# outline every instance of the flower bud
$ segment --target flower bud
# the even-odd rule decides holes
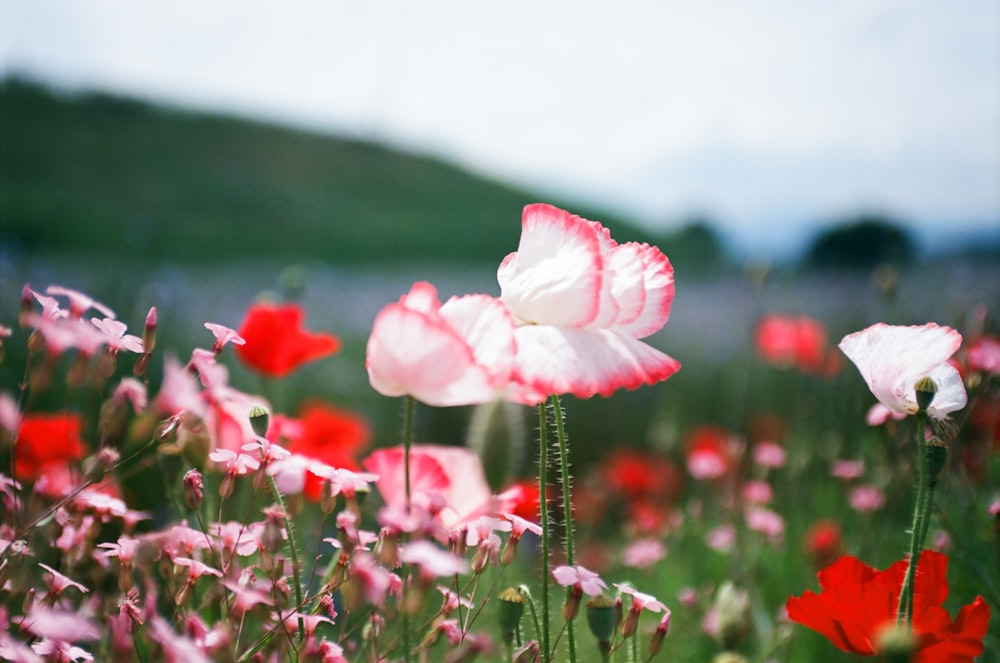
[[[259,405],[254,405],[250,410],[249,415],[251,426],[255,434],[262,437],[265,437],[269,424],[269,413],[265,408]]]
[[[600,594],[586,601],[586,616],[588,625],[602,651],[609,650],[617,620],[615,608],[615,600]]]
[[[518,590],[512,587],[501,591],[497,596],[499,603],[498,615],[502,640],[506,643],[511,643],[518,629],[524,610],[524,598]]]
[[[512,663],[539,663],[541,656],[540,647],[537,640],[531,640],[513,652]]]
[[[152,352],[155,346],[156,338],[157,316],[157,312],[155,307],[151,307],[147,315],[144,328],[142,339],[143,354],[148,355]]]
[[[183,483],[186,502],[190,509],[197,510],[202,503],[204,492],[204,487],[201,473],[196,469],[190,469],[185,474],[183,478]]]
[[[671,618],[671,610],[668,608],[659,623],[650,641],[649,646],[650,654],[654,656],[661,651],[664,639],[668,632]]]
[[[719,636],[724,647],[729,648],[734,646],[743,639],[749,630],[750,610],[749,596],[745,590],[739,589],[730,582],[726,582],[720,587],[716,596],[715,605],[719,618]]]
[[[948,453],[948,447],[946,443],[935,436],[927,440],[925,450],[927,484],[930,486],[936,486],[937,480],[946,462]]]
[[[924,376],[914,386],[919,413],[925,413],[933,400],[938,388],[935,382],[929,377]]]
[[[516,407],[501,398],[476,406],[469,425],[467,447],[476,453],[480,458],[487,483],[494,494],[500,493],[508,483],[519,461],[524,447],[523,432]]]
[[[908,663],[917,648],[918,641],[909,629],[895,625],[891,625],[876,635],[876,650],[884,656],[884,660],[888,663]]]

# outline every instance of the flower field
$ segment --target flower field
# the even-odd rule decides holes
[[[336,292],[287,271],[278,290],[235,275],[104,282],[112,298],[61,273],[19,273],[0,288],[9,298],[0,310],[0,659],[19,661],[846,661],[868,656],[901,661],[1000,661],[1000,364],[995,265],[972,273],[969,286],[941,296],[943,279],[916,272],[801,277],[798,290],[784,289],[762,270],[718,292],[674,273],[668,249],[612,236],[605,227],[546,204],[524,209],[520,242],[485,273],[433,282],[434,270],[367,276],[365,300],[343,280]]]

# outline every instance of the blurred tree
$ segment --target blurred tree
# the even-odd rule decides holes
[[[669,257],[675,269],[686,274],[701,274],[721,267],[727,260],[727,253],[721,235],[715,226],[709,219],[701,217],[693,217],[682,226],[660,240],[658,244]]]
[[[916,251],[913,239],[900,223],[887,217],[874,215],[863,215],[820,232],[812,242],[806,256],[806,262],[809,267],[854,269],[861,268],[871,268],[881,264],[904,264],[913,258]]]

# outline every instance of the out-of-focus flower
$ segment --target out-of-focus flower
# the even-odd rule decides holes
[[[701,426],[690,432],[685,441],[685,452],[688,471],[695,479],[716,479],[725,475],[732,469],[734,462],[730,449],[731,445],[732,435],[726,430],[716,426]]]
[[[64,296],[68,298],[70,306],[69,316],[75,318],[81,318],[86,312],[92,308],[97,310],[108,318],[115,318],[116,316],[112,310],[84,293],[71,289],[55,285],[50,285],[46,290],[46,294],[54,296]]]
[[[789,619],[821,633],[840,649],[856,655],[871,656],[879,653],[876,649],[880,634],[886,627],[895,625],[899,594],[908,565],[906,560],[899,561],[883,571],[872,568],[852,557],[843,557],[818,573],[821,593],[807,591],[800,597],[790,597],[786,604]],[[915,581],[913,618],[912,623],[918,649],[911,660],[915,663],[930,663],[938,661],[971,661],[984,651],[982,640],[989,626],[990,608],[980,595],[972,604],[962,608],[954,622],[942,605],[948,593],[947,572],[947,556],[927,549],[920,556]]]
[[[864,460],[837,459],[833,461],[830,472],[831,476],[844,480],[850,480],[859,478],[864,475]]]
[[[238,334],[247,342],[236,348],[236,354],[247,366],[268,377],[280,378],[292,372],[305,363],[325,357],[336,352],[340,346],[339,340],[331,334],[311,332],[303,328],[304,310],[297,304],[275,304],[259,303],[251,306]]]
[[[764,440],[755,444],[753,448],[753,457],[755,464],[764,467],[774,469],[784,467],[787,455],[784,448],[776,442]]]
[[[706,536],[706,543],[710,548],[719,552],[730,552],[735,544],[736,534],[735,526],[727,523],[718,526],[709,531]]]
[[[966,406],[967,396],[960,374],[948,361],[961,345],[962,337],[956,330],[931,323],[921,326],[894,326],[878,323],[861,331],[845,336],[838,346],[856,366],[875,397],[887,408],[897,414],[915,414],[918,410],[914,384],[926,376],[935,382],[937,390],[928,409],[929,416],[939,419]]]
[[[815,523],[807,530],[804,540],[804,548],[807,554],[812,558],[815,568],[820,569],[832,564],[843,552],[843,539],[840,525],[836,520],[824,519]]]
[[[289,440],[287,447],[291,453],[317,460],[331,467],[352,470],[359,469],[357,457],[360,450],[367,446],[371,437],[371,431],[365,419],[354,413],[338,409],[317,400],[302,405],[297,420],[281,421],[277,415],[273,418],[268,437],[272,437],[272,431],[283,434]],[[308,499],[316,500],[320,498],[324,481],[314,473],[308,472],[303,492]],[[272,441],[277,441],[276,435]]]
[[[752,505],[758,505],[767,504],[771,502],[773,498],[773,490],[770,484],[764,481],[755,480],[746,482],[743,486],[742,493],[744,501]]]
[[[666,546],[658,539],[647,538],[630,542],[623,552],[623,564],[628,567],[643,569],[648,569],[660,562],[667,554]]]
[[[465,448],[433,445],[416,445],[410,451],[411,500],[414,504],[436,513],[446,528],[467,520],[487,511],[491,504],[491,493],[485,479],[479,456]],[[404,449],[400,447],[378,449],[364,459],[362,464],[366,470],[378,476],[376,487],[387,505],[399,507],[406,504],[404,472]]]
[[[46,414],[36,413],[23,415],[14,450],[14,470],[19,480],[34,481],[46,473],[47,467],[54,465],[64,465],[71,461],[80,460],[85,455],[85,449],[80,437],[82,423],[79,415],[72,413],[60,413]]]
[[[621,388],[633,389],[666,380],[680,368],[679,362],[639,340],[658,332],[667,322],[674,293],[673,267],[659,248],[637,243],[617,244],[602,225],[548,205],[536,204],[524,208],[519,249],[505,258],[498,269],[501,298],[516,320],[517,363],[513,380],[537,394],[573,394],[584,399],[597,394],[607,396]]]
[[[854,487],[850,492],[849,497],[849,504],[853,510],[864,513],[877,511],[883,508],[885,504],[885,495],[883,491],[876,486],[866,485]]]
[[[421,540],[401,545],[399,553],[399,562],[411,564],[418,566],[425,581],[429,582],[438,577],[454,576],[460,574],[468,573],[469,565],[466,560],[440,548],[427,540]]]
[[[603,479],[609,489],[618,493],[628,500],[654,498],[666,502],[671,502],[678,496],[683,484],[682,471],[671,461],[653,452],[624,448],[617,448],[608,453],[601,463]]]
[[[794,317],[777,314],[772,314],[761,319],[757,326],[755,334],[755,344],[758,352],[765,361],[784,366],[793,366],[805,373],[830,376],[837,373],[841,367],[839,357],[828,350],[825,328],[818,320],[805,316]]]
[[[993,375],[1000,375],[1000,339],[992,336],[981,336],[971,343],[966,353],[967,360],[969,369]]]
[[[776,542],[780,541],[784,533],[784,520],[778,513],[766,508],[757,506],[747,509],[745,516],[745,521],[748,529],[759,532],[772,541]]]
[[[419,281],[397,302],[388,305],[377,315],[367,344],[366,362],[370,383],[376,391],[387,396],[409,395],[420,401],[433,406],[469,405],[487,402],[505,394],[510,386],[516,349],[513,318],[500,301],[485,294],[451,298],[442,306],[433,285]],[[528,404],[544,401],[544,395],[517,399]]]

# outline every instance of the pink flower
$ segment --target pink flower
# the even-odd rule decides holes
[[[761,507],[753,507],[748,509],[745,515],[745,519],[748,529],[759,532],[773,541],[779,541],[783,535],[784,531],[784,521],[782,517],[772,510]]]
[[[414,504],[435,512],[447,528],[483,513],[490,506],[492,494],[485,480],[479,456],[464,448],[429,445],[419,445],[411,448],[410,461],[411,497]],[[387,505],[396,507],[405,506],[404,451],[402,446],[377,450],[363,460],[364,469],[378,476],[376,487]],[[444,509],[440,507],[439,501],[443,501]]]
[[[657,539],[641,539],[628,544],[623,553],[623,563],[625,566],[642,569],[646,569],[650,568],[659,562],[666,556],[667,550],[663,543]]]
[[[851,508],[859,512],[873,512],[882,509],[885,504],[885,496],[882,490],[874,486],[866,485],[855,487],[850,493],[849,500]]]
[[[541,394],[571,393],[584,399],[598,393],[607,396],[621,388],[633,388],[666,380],[681,367],[677,361],[639,340],[658,332],[668,320],[674,292],[673,267],[658,248],[633,242],[619,245],[599,223],[589,221],[549,205],[537,204],[524,208],[519,248],[504,259],[497,270],[502,298],[518,325],[514,335],[518,347],[513,379],[527,390]]]
[[[968,365],[971,370],[978,371],[995,375],[1000,375],[1000,339],[990,336],[984,336],[977,339],[969,348],[967,354]]]
[[[773,490],[768,482],[755,480],[749,481],[744,485],[742,490],[743,498],[747,503],[754,504],[766,504],[771,502],[773,498]]]
[[[939,419],[966,406],[967,396],[960,374],[948,361],[961,345],[962,337],[956,330],[931,323],[921,326],[894,326],[878,323],[872,326],[844,337],[839,346],[844,353],[857,367],[875,397],[890,410],[898,414],[915,414],[918,409],[914,385],[925,376],[931,378],[938,387],[928,411],[929,416]]]
[[[444,550],[425,540],[419,540],[401,546],[399,553],[399,562],[413,564],[420,568],[422,577],[427,580],[437,577],[453,576],[469,572],[469,565],[465,560],[449,552]]]
[[[387,305],[376,317],[367,345],[366,362],[370,383],[376,391],[387,396],[409,395],[429,405],[440,406],[466,405],[487,402],[499,396],[508,388],[516,349],[513,332],[514,323],[504,306],[497,299],[484,295],[470,295],[451,298],[442,306],[433,285],[419,281],[398,302]]]
[[[123,349],[130,352],[137,353],[142,353],[142,340],[134,335],[126,334],[127,326],[123,323],[112,318],[107,318],[101,319],[94,317],[91,322],[104,336],[104,340],[112,354],[116,354]]]
[[[762,467],[773,468],[778,468],[783,467],[786,461],[786,453],[783,447],[772,441],[763,441],[757,443],[753,448],[753,454],[754,462]]]
[[[831,475],[839,479],[848,480],[859,478],[864,474],[864,460],[853,460],[839,459],[832,462]]]
[[[212,350],[213,354],[219,354],[228,343],[232,343],[237,346],[242,346],[246,344],[245,339],[236,331],[228,327],[215,323],[207,322],[203,324],[213,335],[215,339]]]
[[[730,524],[723,524],[709,531],[706,536],[706,543],[710,548],[719,552],[730,552],[735,544],[736,534],[735,528]]]
[[[90,309],[93,308],[102,313],[106,318],[116,318],[115,313],[111,309],[81,292],[60,286],[50,285],[46,290],[47,295],[60,296],[64,296],[68,298],[70,305],[70,317],[79,318]]]
[[[567,566],[563,565],[552,570],[552,574],[558,584],[562,586],[577,588],[589,596],[597,596],[608,588],[598,574],[580,565]]]

